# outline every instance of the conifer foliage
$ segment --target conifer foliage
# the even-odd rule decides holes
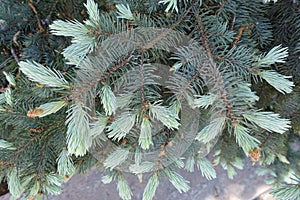
[[[0,43],[1,47],[0,64],[2,70],[0,97],[0,180],[7,180],[10,192],[16,199],[22,195],[27,199],[40,198],[44,195],[59,194],[63,183],[76,173],[83,172],[97,165],[105,174],[101,180],[105,183],[115,182],[121,199],[131,199],[133,195],[124,175],[130,173],[137,175],[140,181],[147,181],[142,200],[152,200],[162,178],[167,178],[180,193],[189,191],[189,182],[176,169],[184,169],[192,173],[197,168],[207,180],[217,178],[214,165],[220,165],[226,170],[230,178],[234,178],[237,169],[242,169],[245,161],[250,159],[260,167],[259,174],[269,174],[268,182],[274,185],[272,194],[279,199],[300,199],[300,164],[299,160],[300,116],[300,86],[300,6],[298,1],[284,0],[279,1],[201,0],[100,1],[88,0],[80,5],[58,0],[42,1],[0,1]],[[213,162],[206,157],[209,153],[214,154]]]

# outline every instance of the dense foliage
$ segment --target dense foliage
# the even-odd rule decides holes
[[[73,175],[97,166],[106,174],[102,180],[105,184],[115,180],[121,199],[131,199],[132,193],[123,174],[129,172],[148,182],[142,199],[152,199],[162,177],[167,177],[179,192],[189,191],[188,181],[176,171],[180,167],[192,173],[196,166],[208,180],[218,177],[213,167],[220,164],[233,179],[237,169],[242,169],[245,161],[251,159],[254,164],[260,165],[259,174],[268,175],[267,181],[274,186],[272,194],[279,199],[299,199],[300,193],[300,101],[300,6],[297,0],[266,1],[216,0],[169,0],[107,1],[103,0],[71,1],[60,0],[34,1],[0,0],[0,66],[2,73],[0,78],[0,180],[7,180],[10,192],[16,199],[23,194],[25,198],[31,199],[61,192],[61,184]],[[210,152],[214,157],[212,162],[206,157]]]

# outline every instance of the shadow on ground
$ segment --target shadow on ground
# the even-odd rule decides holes
[[[237,176],[232,180],[228,179],[226,172],[219,167],[216,168],[218,177],[219,178],[209,181],[202,177],[201,172],[197,171],[193,173],[181,172],[186,179],[190,181],[191,189],[186,193],[180,194],[172,185],[168,180],[164,179],[160,181],[160,184],[155,196],[154,200],[174,200],[174,198],[182,200],[274,200],[268,193],[270,186],[265,184],[263,177],[258,177],[255,172],[255,167],[251,166],[251,163],[248,163],[243,170],[238,172]],[[102,173],[96,169],[93,169],[82,175],[77,175],[73,177],[64,185],[62,194],[57,196],[50,196],[48,200],[118,200],[120,199],[117,192],[115,184],[108,184],[106,185],[101,182]],[[132,200],[141,200],[144,188],[147,183],[139,183],[136,177],[131,175],[127,175],[129,184],[130,183],[133,194]],[[0,200],[9,200],[9,194],[1,197]]]

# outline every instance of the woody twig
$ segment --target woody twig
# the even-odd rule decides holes
[[[35,6],[34,5],[32,1],[33,0],[29,0],[31,1],[28,3],[29,6],[35,14],[38,24],[39,32],[44,32],[45,30],[42,25],[41,21],[38,15],[38,13]]]
[[[236,46],[237,43],[240,39],[241,38],[244,31],[249,29],[251,27],[249,26],[243,26],[239,28],[238,33],[238,34],[232,44],[232,46]]]

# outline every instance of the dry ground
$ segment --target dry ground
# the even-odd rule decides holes
[[[154,200],[173,200],[176,198],[179,200],[274,200],[268,193],[270,186],[266,185],[263,177],[258,177],[255,173],[255,166],[253,167],[250,163],[245,166],[244,170],[238,172],[238,174],[233,181],[229,179],[228,180],[226,172],[219,167],[217,167],[218,178],[209,182],[201,176],[201,172],[197,171],[192,173],[183,172],[184,177],[190,181],[191,189],[186,193],[180,194],[172,185],[168,180],[161,180]],[[50,196],[48,200],[118,200],[120,199],[116,191],[116,184],[110,184],[106,185],[101,182],[102,173],[95,169],[92,170],[82,175],[77,175],[73,177],[64,185],[62,194],[57,196]],[[141,200],[142,198],[143,189],[146,183],[139,183],[135,176],[128,175],[129,183],[131,186],[133,194],[133,200]],[[0,200],[9,200],[9,195],[1,196]]]

